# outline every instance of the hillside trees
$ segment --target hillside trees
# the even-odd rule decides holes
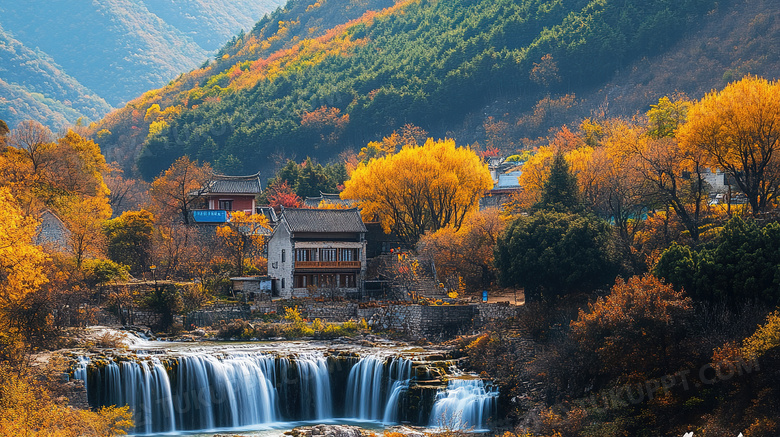
[[[754,214],[764,211],[777,196],[780,189],[780,84],[751,76],[729,85],[719,92],[712,92],[691,107],[687,122],[680,127],[678,136],[682,145],[690,149],[704,150],[715,164],[731,176],[748,199]]]
[[[125,169],[138,156],[138,169],[150,180],[183,153],[213,164],[229,156],[240,157],[244,170],[269,167],[265,157],[279,149],[325,160],[339,152],[334,147],[358,147],[389,134],[408,122],[422,127],[458,124],[471,111],[495,97],[516,97],[539,82],[551,94],[585,84],[592,84],[632,57],[654,50],[650,45],[669,43],[678,37],[689,17],[704,13],[706,8],[696,0],[656,3],[578,0],[564,4],[545,0],[536,7],[508,0],[468,2],[461,0],[450,2],[361,2],[359,6],[375,9],[343,26],[332,28],[319,38],[309,38],[283,11],[275,22],[267,21],[225,50],[220,59],[174,81],[163,89],[147,93],[92,128],[110,133],[104,143],[123,150],[116,155],[126,156]],[[156,103],[163,112],[170,107],[183,107],[182,112],[164,121],[168,124],[149,136],[152,121],[144,120],[144,113]],[[304,23],[310,15],[290,11]],[[330,6],[326,3],[313,10],[313,15]],[[340,141],[335,145],[328,144],[335,133]]]
[[[345,184],[341,198],[358,200],[365,217],[375,217],[380,221],[385,232],[394,231],[407,245],[414,245],[427,230],[433,232],[448,226],[459,229],[468,215],[478,209],[478,202],[486,190],[492,187],[492,180],[486,166],[471,149],[456,147],[454,140],[429,140],[422,146],[407,146],[396,154],[372,160],[365,164],[360,164]]]
[[[162,219],[186,224],[190,222],[190,214],[194,204],[200,200],[200,195],[204,193],[212,176],[210,164],[199,165],[197,161],[193,161],[185,156],[178,159],[164,172],[152,182],[150,190],[153,212]]]

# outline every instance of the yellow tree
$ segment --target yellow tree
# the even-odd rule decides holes
[[[151,208],[157,217],[175,221],[177,216],[185,224],[189,224],[189,215],[193,205],[206,190],[213,173],[209,164],[205,163],[201,166],[195,161],[191,161],[186,155],[175,161],[167,170],[152,182],[150,192],[152,204]]]
[[[216,235],[219,238],[228,257],[233,260],[235,266],[236,274],[241,277],[244,273],[244,264],[249,254],[254,253],[259,253],[262,248],[265,234],[271,228],[265,215],[259,214],[252,214],[248,215],[241,211],[232,212],[230,221],[225,225],[221,226],[216,229]]]
[[[31,218],[24,215],[16,202],[9,189],[0,187],[0,309],[23,298],[26,294],[34,292],[47,281],[42,272],[42,267],[47,257],[40,247],[34,244],[38,223]]]
[[[469,213],[477,210],[479,200],[493,184],[487,167],[470,148],[457,148],[453,139],[435,141],[430,139],[422,146],[406,146],[396,154],[374,159],[365,164],[361,163],[346,182],[341,198],[358,200],[364,215],[377,218],[386,232],[394,231],[405,244],[414,245],[425,232],[432,231],[448,226],[459,229]]]
[[[764,211],[777,196],[780,188],[780,84],[752,76],[748,76],[740,81],[730,84],[720,92],[712,92],[691,107],[686,122],[678,130],[677,136],[683,148],[703,150],[713,162],[731,176],[748,199],[754,214]]]
[[[80,268],[86,257],[103,255],[105,246],[105,236],[103,232],[104,223],[111,217],[111,209],[106,195],[101,196],[87,196],[82,198],[74,197],[61,208],[63,219],[68,229],[67,248],[74,257],[76,267]]]

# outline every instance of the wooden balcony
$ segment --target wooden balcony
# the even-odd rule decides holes
[[[361,269],[361,261],[296,261],[294,265],[295,269],[336,269],[334,268],[343,269]]]

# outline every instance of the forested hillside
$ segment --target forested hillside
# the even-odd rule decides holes
[[[0,66],[0,117],[13,127],[21,120],[31,118],[51,126],[61,126],[74,123],[80,116],[96,121],[110,110],[111,106],[93,92],[68,75],[49,57],[44,53],[31,49],[9,35],[0,26],[0,57],[3,61]]]
[[[660,53],[676,42],[690,25],[711,10],[711,2],[698,0],[646,2],[631,0],[580,0],[565,2],[545,0],[457,1],[400,1],[391,7],[379,2],[292,0],[284,11],[222,49],[216,62],[180,78],[164,88],[147,94],[107,117],[95,130],[101,143],[111,158],[124,158],[128,168],[136,158],[141,172],[147,179],[154,176],[183,154],[212,163],[225,172],[249,172],[268,164],[268,155],[281,151],[291,155],[330,158],[346,147],[356,148],[409,122],[436,134],[460,125],[466,116],[496,98],[526,97],[535,103],[542,97],[596,86],[635,59]],[[308,24],[309,14],[330,13],[363,4],[369,11],[345,24],[325,30]]]
[[[119,105],[149,89],[158,87],[201,64],[223,44],[243,28],[250,29],[257,20],[280,4],[282,0],[193,0],[181,1],[123,0],[61,2],[31,1],[0,1],[0,83],[3,88],[0,117],[13,126],[20,120],[32,118],[56,127],[74,123],[80,115],[96,121],[111,109],[105,104]]]

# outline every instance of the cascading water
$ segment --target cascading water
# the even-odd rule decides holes
[[[224,429],[293,421],[331,420],[339,417],[390,424],[398,422],[400,407],[412,380],[412,361],[406,358],[370,355],[357,359],[351,356],[334,356],[321,353],[303,353],[287,357],[255,352],[227,354],[191,353],[163,359],[141,356],[131,359],[101,359],[91,363],[81,357],[73,375],[85,381],[90,404],[94,407],[106,405],[129,405],[133,411],[137,434]],[[465,410],[458,417],[468,418],[468,423],[483,427],[483,420],[492,414],[492,405],[483,399],[484,407],[477,408],[468,403],[441,407],[446,412],[458,407]],[[447,391],[437,395],[436,406],[450,398],[457,388],[452,380]],[[489,396],[482,385],[482,392]]]
[[[443,428],[459,430],[483,430],[486,426],[486,421],[495,415],[498,392],[492,388],[486,386],[482,380],[474,378],[474,379],[450,379],[446,388],[438,393],[430,415],[430,426],[434,428]]]
[[[391,385],[389,389],[389,395],[384,412],[382,423],[389,424],[398,423],[398,411],[401,394],[408,388],[411,377],[412,361],[404,358],[393,359],[390,368],[390,379]]]

